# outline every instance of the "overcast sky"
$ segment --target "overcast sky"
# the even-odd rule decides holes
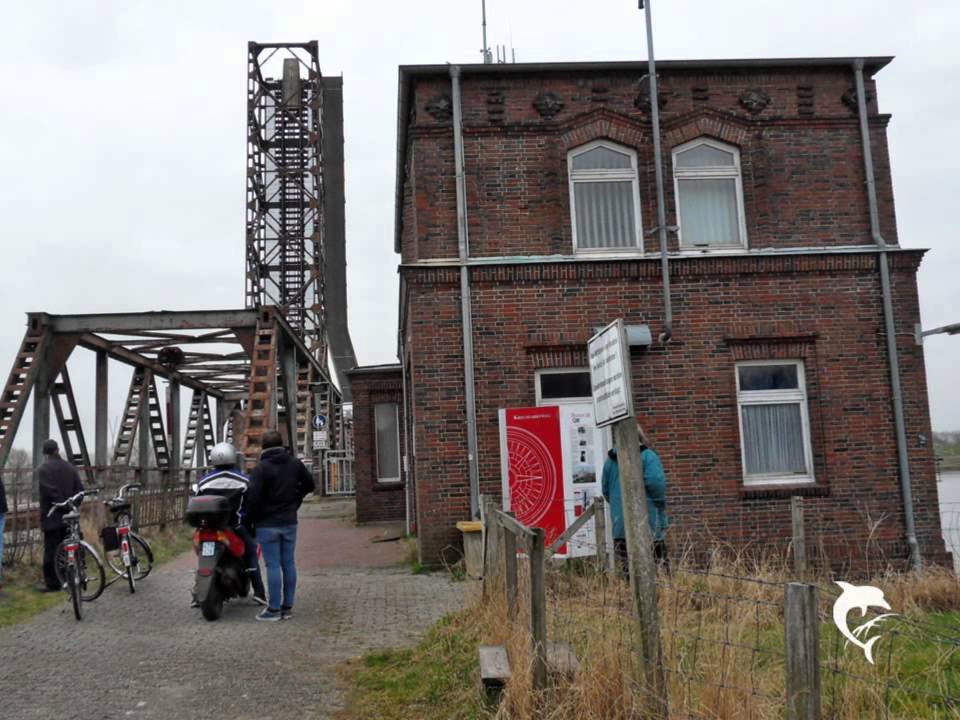
[[[398,64],[481,61],[480,0],[257,2],[112,2],[32,0],[4,5],[4,52],[0,61],[0,205],[3,281],[0,285],[0,363],[4,380],[22,336],[26,311],[65,313],[231,308],[243,306],[246,42],[319,41],[321,70],[344,77],[348,280],[351,333],[361,364],[395,361],[397,293],[396,257],[392,255],[397,75]],[[656,53],[660,59],[896,55],[896,60],[877,76],[881,111],[893,114],[889,136],[901,244],[930,249],[919,273],[922,320],[927,328],[960,321],[960,238],[951,220],[956,211],[956,139],[952,134],[960,104],[956,80],[960,57],[960,3],[950,0],[905,3],[888,0],[654,0]],[[643,21],[636,0],[487,0],[489,42],[514,46],[518,61],[643,60],[646,56]],[[934,430],[960,429],[960,336],[927,339],[926,358]],[[71,365],[84,416],[92,412],[92,363],[83,350]],[[119,414],[129,374],[112,374],[112,413]]]

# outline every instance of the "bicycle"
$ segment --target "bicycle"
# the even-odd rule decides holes
[[[100,490],[82,491],[63,501],[53,505],[48,513],[48,518],[60,510],[69,510],[61,517],[67,526],[67,536],[57,547],[55,554],[55,572],[61,585],[69,592],[76,620],[82,620],[82,602],[92,602],[101,595],[105,587],[105,572],[103,564],[95,548],[84,540],[80,522],[79,506],[85,497],[98,495]],[[93,567],[90,569],[88,558],[92,560]]]
[[[116,496],[103,502],[112,515],[114,525],[101,529],[101,536],[106,560],[110,568],[119,576],[127,579],[131,594],[136,592],[136,582],[144,579],[151,571],[154,559],[152,551],[146,540],[132,530],[131,523],[131,504],[125,495],[128,491],[141,490],[141,483],[130,483],[119,488]]]

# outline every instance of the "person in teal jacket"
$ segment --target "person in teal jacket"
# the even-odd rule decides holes
[[[648,518],[654,543],[654,552],[657,562],[669,570],[669,565],[665,540],[665,533],[668,523],[666,512],[666,479],[663,466],[658,455],[645,444],[641,430],[641,460],[643,465],[644,483]],[[627,552],[622,495],[616,449],[610,449],[602,473],[602,492],[610,507],[614,545],[614,552],[624,576],[628,576]]]

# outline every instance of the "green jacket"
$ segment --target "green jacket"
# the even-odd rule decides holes
[[[665,531],[669,523],[666,513],[666,476],[661,462],[655,451],[645,447],[640,454],[643,465],[644,485],[648,517],[654,541],[662,541],[665,537]],[[611,451],[602,471],[602,492],[610,507],[612,523],[612,536],[616,539],[625,539],[625,531],[623,505],[618,463],[615,452]]]

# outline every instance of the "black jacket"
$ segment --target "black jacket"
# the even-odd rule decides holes
[[[275,526],[293,525],[297,523],[297,512],[305,496],[314,491],[315,487],[312,477],[302,462],[290,454],[285,447],[265,449],[261,454],[260,460],[250,476],[250,487],[247,493],[246,503],[248,520],[255,526]]]
[[[7,502],[4,484],[2,478],[0,478],[0,515],[5,515],[9,510]]]
[[[40,517],[41,527],[43,531],[57,530],[65,526],[61,517],[63,513],[55,513],[50,517],[46,516],[53,504],[61,502],[83,490],[80,478],[75,468],[59,456],[50,456],[38,468],[40,502]]]

